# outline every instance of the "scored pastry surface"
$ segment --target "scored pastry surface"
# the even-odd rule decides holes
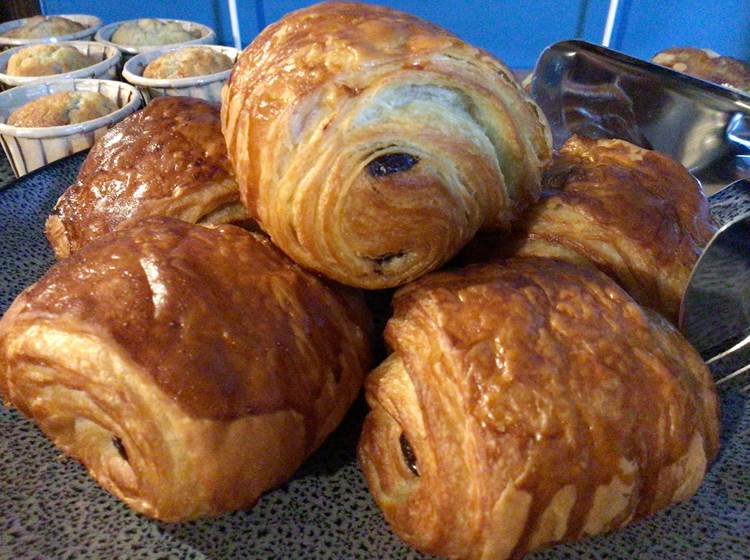
[[[710,373],[698,354],[671,325],[656,313],[641,309],[623,290],[601,272],[551,259],[527,258],[431,274],[401,289],[394,298],[394,315],[386,327],[386,339],[393,352],[366,380],[366,396],[371,408],[360,440],[359,459],[372,494],[395,532],[419,550],[440,556],[497,559],[520,556],[543,545],[613,530],[694,494],[718,448],[718,403]]]

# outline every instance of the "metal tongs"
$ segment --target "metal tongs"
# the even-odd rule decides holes
[[[638,59],[584,41],[564,41],[548,47],[539,58],[531,82],[531,93],[551,122],[555,147],[559,147],[571,134],[624,139],[645,148],[658,150],[678,160],[697,177],[709,197],[712,213],[720,228],[707,246],[693,270],[681,304],[679,326],[685,336],[698,350],[709,365],[718,385],[742,385],[750,375],[750,180],[743,179],[750,176],[750,96]],[[750,391],[749,383],[740,390]]]
[[[750,180],[739,180],[711,197],[712,212],[722,226],[707,245],[693,270],[681,303],[679,323],[680,329],[706,360],[713,373],[718,385],[728,384],[734,380],[741,382],[750,376]],[[750,383],[741,388],[743,392],[750,390]]]

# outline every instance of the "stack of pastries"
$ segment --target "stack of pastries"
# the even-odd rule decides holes
[[[34,419],[58,447],[83,463],[98,482],[138,512],[174,522],[251,506],[262,493],[284,482],[337,425],[356,396],[371,365],[373,331],[362,289],[397,288],[384,334],[390,353],[364,381],[369,408],[357,454],[372,495],[395,532],[418,550],[448,557],[501,559],[623,526],[694,494],[717,451],[719,420],[715,387],[701,358],[672,324],[690,269],[714,230],[700,186],[678,162],[622,141],[572,138],[553,156],[547,120],[502,63],[439,28],[404,13],[371,5],[326,3],[292,13],[265,30],[241,55],[225,88],[221,110],[199,100],[160,97],[113,129],[92,149],[74,185],[59,199],[45,230],[60,262],[17,298],[0,322],[0,390],[6,401]],[[454,263],[472,262],[464,268],[438,271],[471,241]]]

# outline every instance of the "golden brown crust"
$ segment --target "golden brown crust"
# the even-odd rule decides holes
[[[551,543],[609,531],[693,495],[718,447],[718,404],[710,373],[698,355],[673,327],[657,315],[643,310],[616,284],[598,271],[555,260],[528,258],[429,275],[398,291],[394,300],[394,314],[386,329],[386,338],[394,353],[367,378],[366,393],[372,410],[366,420],[359,451],[360,462],[374,496],[394,530],[414,546],[429,553],[460,558],[520,558],[525,553]],[[410,455],[417,474],[404,462]]]
[[[32,128],[63,126],[85,122],[105,116],[119,109],[116,103],[100,93],[88,91],[66,91],[43,96],[29,102],[12,112],[7,120],[7,124],[18,127],[34,127]]]
[[[750,65],[740,60],[731,57],[721,56],[711,50],[685,47],[666,49],[658,53],[651,59],[654,63],[724,86],[740,90],[744,92],[750,92]]]
[[[93,57],[89,57],[74,47],[69,45],[41,44],[27,47],[13,54],[8,61],[6,71],[8,75],[28,77],[35,76],[45,76],[66,73],[93,65],[99,62]]]
[[[550,137],[545,118],[502,63],[434,25],[395,10],[365,4],[325,3],[292,13],[265,29],[241,55],[223,94],[222,125],[245,204],[274,242],[296,261],[344,283],[375,289],[401,284],[443,264],[483,226],[507,226],[521,209],[537,197],[541,170],[550,155]]]
[[[167,53],[149,63],[143,71],[143,77],[153,79],[176,79],[188,77],[208,75],[228,70],[232,67],[233,61],[225,54],[207,46],[198,46],[196,47],[188,47]]]
[[[175,217],[189,222],[216,223],[244,222],[248,216],[239,201],[239,194],[221,133],[218,108],[202,100],[183,97],[162,97],[153,100],[146,108],[125,119],[107,132],[92,148],[83,165],[76,181],[60,198],[46,225],[46,234],[59,259],[106,233],[129,226],[146,216],[161,215]]]
[[[518,222],[518,234],[510,242],[507,237],[483,236],[472,244],[471,252],[484,257],[495,255],[530,255],[556,257],[581,264],[588,263],[611,275],[641,304],[656,309],[675,322],[681,299],[692,269],[702,250],[715,231],[710,215],[707,201],[697,181],[679,163],[660,153],[640,148],[623,140],[596,140],[574,136],[563,145],[545,176],[544,183],[546,190],[538,203],[532,206]]]
[[[21,294],[0,323],[0,388],[5,399],[33,417],[62,450],[82,460],[99,482],[139,511],[161,519],[181,520],[251,505],[261,493],[288,477],[335,427],[358,392],[369,361],[369,317],[360,293],[325,282],[297,267],[264,237],[230,225],[208,228],[158,216],[98,240],[53,267],[41,280]],[[126,463],[111,471],[112,437],[120,438]]]

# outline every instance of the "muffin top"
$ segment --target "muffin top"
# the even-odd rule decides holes
[[[59,16],[34,16],[27,19],[23,25],[10,30],[2,34],[3,37],[21,39],[32,39],[61,36],[78,32],[86,29],[83,25],[75,21]]]
[[[197,46],[184,48],[169,52],[157,58],[148,64],[143,73],[144,77],[154,79],[173,79],[212,74],[230,69],[234,62],[225,54],[206,46]]]
[[[27,77],[52,75],[69,72],[90,66],[99,62],[96,58],[84,54],[71,45],[57,44],[38,44],[21,49],[10,57],[7,66],[6,73],[12,76],[20,76]]]
[[[148,46],[165,45],[193,40],[200,37],[199,32],[192,32],[185,30],[181,23],[174,21],[164,21],[146,18],[127,22],[119,26],[110,38],[112,43],[128,46]]]
[[[24,105],[13,112],[7,120],[7,124],[19,127],[48,127],[61,126],[79,123],[95,119],[116,111],[118,107],[116,103],[100,93],[85,91],[72,91],[56,93],[38,98]]]

